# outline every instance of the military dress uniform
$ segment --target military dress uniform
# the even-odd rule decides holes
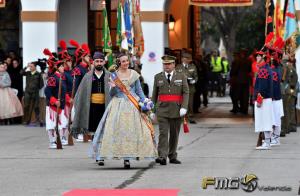
[[[297,72],[294,66],[293,65],[289,68],[288,79],[288,86],[286,90],[287,98],[287,107],[289,115],[288,121],[287,130],[286,128],[287,133],[292,132],[296,132],[297,128],[295,108],[297,95],[297,89],[298,77]]]
[[[261,150],[270,149],[271,138],[271,134],[273,127],[273,107],[272,103],[273,95],[273,82],[272,73],[273,73],[269,65],[267,64],[266,64],[259,68],[259,70],[256,79],[254,90],[254,95],[255,103],[254,107],[255,117],[255,132],[264,132],[265,139],[263,144],[260,146],[256,147],[256,149]]]
[[[186,75],[189,88],[189,95],[188,112],[188,116],[191,117],[193,116],[193,109],[194,99],[194,95],[196,91],[196,84],[198,80],[198,78],[197,67],[193,64],[183,64],[183,63],[176,66],[176,72],[182,73]],[[190,56],[188,56],[186,57],[190,58]],[[192,121],[190,122],[195,122],[193,121]]]
[[[66,97],[65,99],[67,100],[65,104],[66,115],[68,119],[69,117],[69,116],[71,109],[71,104],[70,102],[72,94],[73,80],[72,74],[72,70],[66,69],[64,71],[64,76],[66,84]]]
[[[72,71],[72,77],[76,76],[75,77],[75,93],[76,93],[81,81],[86,73],[90,70],[88,70],[89,65],[81,62],[77,65],[76,65]]]
[[[283,73],[281,83],[281,94],[283,103],[284,113],[285,115],[282,117],[281,122],[281,132],[280,136],[284,138],[287,132],[288,121],[289,115],[287,104],[288,94],[287,96],[286,90],[288,86],[288,79],[289,69],[287,65],[287,59],[283,59],[282,62]]]
[[[65,100],[67,88],[66,83],[66,79],[64,75],[65,74],[60,74],[59,72],[55,72],[49,76],[47,81],[47,85],[45,89],[46,101],[46,130],[48,131],[49,141],[50,139],[50,144],[49,148],[56,148],[56,143],[55,145],[56,139],[54,129],[55,129],[57,118],[56,120],[57,112],[57,107],[55,104],[58,99],[59,87],[60,79],[62,80],[61,83],[62,83],[61,88],[60,106],[58,112],[59,112],[58,127],[58,128],[60,132],[61,141],[63,145],[67,145],[67,141],[66,136],[62,133],[65,131],[63,130],[67,128],[67,123],[68,123],[65,112],[65,106],[66,100]]]
[[[32,115],[32,111],[34,111],[36,120],[38,122],[40,121],[39,117],[40,113],[39,104],[39,91],[43,86],[43,81],[40,73],[36,71],[34,72],[29,71],[25,71],[26,68],[21,71],[21,75],[26,76],[26,86],[24,96],[24,124],[29,124],[31,120]]]
[[[159,133],[158,154],[161,159],[159,162],[163,165],[167,164],[166,163],[166,158],[169,157],[171,163],[180,163],[177,159],[177,149],[180,127],[182,120],[180,114],[180,110],[188,108],[189,88],[185,74],[173,70],[171,73],[162,72],[155,75],[153,89],[152,100],[156,105],[156,113],[159,125]],[[163,63],[167,63],[171,62],[175,63],[175,57],[169,56],[162,56]],[[170,137],[167,136],[170,134]]]
[[[273,106],[273,121],[274,119],[273,126],[274,126],[273,133],[271,139],[271,146],[280,145],[281,122],[281,119],[284,115],[282,98],[281,93],[281,88],[280,84],[282,77],[282,73],[278,65],[272,67],[273,90],[273,98],[272,102]]]

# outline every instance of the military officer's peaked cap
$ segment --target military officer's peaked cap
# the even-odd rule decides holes
[[[192,55],[189,53],[183,53],[182,56],[182,58],[192,59]]]
[[[176,57],[169,55],[165,55],[161,57],[163,64],[175,63]]]

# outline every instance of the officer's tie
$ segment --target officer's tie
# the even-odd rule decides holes
[[[167,75],[168,78],[167,79],[169,84],[170,84],[170,80],[171,74],[170,73],[168,74]]]

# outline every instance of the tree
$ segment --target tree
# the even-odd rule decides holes
[[[232,54],[234,51],[243,47],[247,48],[251,50],[262,45],[263,43],[264,34],[265,8],[264,1],[258,0],[254,0],[253,6],[249,7],[204,7],[202,10],[203,14],[203,20],[206,20],[205,14],[208,18],[209,16],[210,23],[205,23],[211,26],[206,28],[210,31],[215,30],[215,34],[219,34],[217,35],[223,40],[230,62],[232,58]],[[206,34],[205,30],[203,33]]]

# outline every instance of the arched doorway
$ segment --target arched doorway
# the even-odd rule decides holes
[[[226,76],[227,72],[223,74],[218,73],[221,77],[216,80],[212,75],[210,57],[208,59],[204,64],[203,62],[203,58],[199,56],[202,55],[201,44],[201,33],[202,29],[200,29],[201,19],[200,7],[194,6],[189,4],[189,0],[175,1],[177,0],[166,0],[164,7],[165,11],[168,15],[168,19],[175,19],[175,24],[173,29],[165,28],[165,35],[169,41],[165,51],[177,57],[177,63],[181,63],[181,54],[186,51],[193,55],[194,64],[198,67],[198,75],[204,78],[196,84],[196,92],[194,98],[194,105],[197,99],[200,107],[196,105],[194,108],[194,112],[198,112],[198,110],[203,113],[196,115],[201,118],[233,118],[240,117],[244,118],[246,116],[234,116],[229,112],[232,107],[231,100],[229,96],[229,86],[226,82],[227,78]],[[203,93],[198,91],[205,91],[208,95],[207,91],[214,92],[210,94],[217,94],[213,97],[208,97],[208,107],[206,107],[206,101],[203,101],[204,97]],[[217,82],[221,89],[226,89],[224,93],[216,87],[215,82]],[[208,70],[203,77],[203,72],[199,72],[205,66],[206,70]],[[199,99],[201,96],[201,102]]]

